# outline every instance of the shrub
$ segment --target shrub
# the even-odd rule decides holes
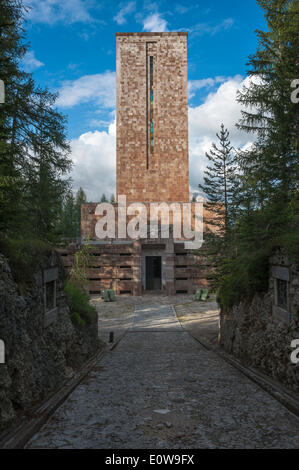
[[[226,264],[218,274],[218,291],[217,300],[223,310],[227,310],[242,300],[250,301],[253,297],[255,293],[264,292],[268,290],[268,278],[269,260],[268,253],[263,251],[248,254],[228,260]]]
[[[89,304],[89,297],[87,293],[82,291],[75,285],[69,280],[66,284],[64,289],[67,297],[67,300],[71,309],[72,315],[75,314],[79,315],[81,319],[87,324],[91,324],[97,320],[97,312],[95,308]]]
[[[71,320],[74,325],[79,327],[83,327],[85,326],[85,322],[77,312],[75,312],[71,314]]]
[[[80,289],[84,289],[84,284],[85,286],[87,281],[88,275],[87,277],[88,270],[91,265],[93,261],[93,256],[91,253],[92,247],[89,245],[84,245],[80,250],[75,253],[75,257],[73,265],[70,274],[70,282],[76,286]]]
[[[33,281],[33,276],[39,268],[39,264],[42,257],[50,254],[53,249],[51,245],[48,243],[39,239],[15,239],[4,237],[0,237],[0,252],[7,258],[13,274],[14,278],[17,283],[29,283]]]

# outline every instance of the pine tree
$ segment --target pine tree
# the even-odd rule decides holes
[[[5,104],[1,106],[0,135],[0,227],[5,235],[14,236],[19,233],[30,236],[36,236],[49,240],[54,232],[58,215],[61,210],[61,204],[69,183],[65,177],[71,166],[71,161],[69,157],[69,145],[66,139],[65,130],[66,122],[64,117],[55,108],[56,95],[51,93],[36,86],[31,75],[21,70],[21,60],[29,47],[24,42],[23,24],[25,9],[21,1],[17,0],[3,0],[0,4],[0,45],[1,49],[0,64],[0,77],[5,81]]]
[[[250,178],[254,177],[256,181],[257,201],[259,207],[270,201],[279,199],[287,202],[291,194],[298,186],[299,171],[298,160],[299,109],[291,100],[291,83],[294,78],[299,76],[299,42],[298,38],[299,22],[299,1],[283,0],[258,0],[259,5],[265,10],[265,15],[268,25],[268,32],[258,31],[258,48],[256,53],[250,57],[249,63],[250,69],[248,73],[250,80],[249,85],[239,92],[238,99],[243,106],[242,118],[237,126],[241,129],[255,134],[257,138],[252,149],[241,156],[240,163],[243,167],[244,179],[250,174]]]
[[[104,192],[101,197],[100,202],[108,202],[107,198]]]
[[[28,155],[24,169],[24,173],[26,177],[25,193],[27,198],[29,221],[36,234],[42,238],[50,239],[56,223],[57,215],[60,209],[63,198],[69,188],[70,182],[64,175],[68,172],[71,167],[71,161],[68,156],[69,152],[69,145],[66,140],[65,131],[65,119],[53,107],[57,96],[45,90],[36,90],[31,98],[32,111],[32,115],[35,119],[33,132],[30,133],[30,147],[33,151]]]
[[[16,117],[18,104],[16,98],[21,90],[26,93],[25,84],[28,79],[28,75],[21,71],[19,67],[19,62],[23,57],[26,51],[26,47],[23,43],[23,32],[21,28],[21,24],[23,19],[24,9],[21,1],[15,0],[2,0],[0,4],[0,77],[3,81],[5,86],[5,103],[0,104],[0,231],[3,232],[9,227],[13,229],[17,229],[17,225],[22,219],[22,211],[19,202],[22,197],[23,191],[21,174],[19,162],[19,148],[15,141]]]
[[[84,202],[85,204],[87,200],[86,195],[82,187],[80,187],[78,191],[77,191],[75,203],[76,215],[76,237],[79,238],[80,238],[81,232],[81,207]]]
[[[268,258],[275,246],[282,245],[297,256],[299,243],[298,151],[299,109],[297,104],[291,102],[291,84],[294,78],[299,76],[299,43],[298,39],[299,19],[299,2],[290,0],[256,0],[264,10],[268,28],[266,32],[258,31],[258,47],[256,53],[249,58],[248,85],[241,90],[238,95],[239,102],[243,105],[242,117],[238,125],[239,129],[254,134],[255,142],[249,150],[236,153],[236,163],[238,170],[237,213],[229,246],[219,263],[216,276],[220,305],[225,309],[245,298],[250,298],[257,292],[267,289],[268,269]]]
[[[115,196],[112,192],[112,194],[110,198],[110,203],[115,203]]]
[[[77,221],[77,216],[75,204],[75,199],[71,190],[66,194],[63,205],[62,226],[62,232],[63,238],[71,239],[76,237]]]
[[[198,185],[208,199],[207,204],[208,208],[213,214],[213,219],[210,223],[215,226],[217,232],[226,234],[232,222],[233,208],[233,198],[235,190],[235,170],[236,172],[233,148],[229,140],[229,133],[222,123],[220,133],[216,135],[219,141],[218,147],[216,143],[212,143],[212,147],[209,153],[205,153],[210,163],[204,173],[204,183]]]

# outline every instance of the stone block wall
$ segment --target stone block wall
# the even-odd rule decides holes
[[[187,79],[187,32],[169,32],[167,33],[116,33],[116,93],[117,97],[116,126],[117,179],[117,195],[126,195],[129,201],[185,201],[189,201],[188,138],[188,102]],[[151,119],[153,128],[152,145],[150,123]],[[150,100],[151,90],[153,94],[152,111]],[[150,75],[151,71],[152,60],[152,80]]]
[[[97,206],[101,203],[84,203],[81,207],[81,241],[98,241],[95,230],[97,221],[103,217],[106,217],[106,214],[102,215],[97,215]],[[216,230],[215,225],[211,224],[214,214],[208,206],[209,205],[203,204],[203,229],[204,235],[207,230],[214,231]],[[114,210],[115,230],[115,239],[126,241],[127,237],[120,238],[118,235],[119,211],[121,210],[118,203],[113,203],[112,205]],[[151,202],[138,202],[135,207],[136,215],[141,211],[137,208],[139,203],[146,207],[147,214],[148,236],[149,239],[149,234],[151,207]],[[190,203],[191,227],[193,231],[195,228],[195,222],[196,212],[195,203]],[[183,207],[182,202],[175,201],[179,203],[178,205],[181,223],[181,237],[177,240],[184,240],[183,223]],[[174,213],[169,204],[169,226],[173,224]],[[132,215],[126,215],[126,226],[135,217],[135,213]],[[157,218],[159,225],[161,224],[161,212],[158,210]],[[125,209],[128,213],[130,203],[129,200]],[[171,226],[170,228],[170,236],[171,234]]]
[[[125,243],[119,241],[96,244],[91,243],[92,262],[88,272],[88,280],[86,287],[90,294],[100,295],[102,290],[112,288],[117,295],[127,294],[141,296],[145,286],[145,257],[149,255],[162,256],[162,290],[167,295],[173,295],[177,293],[194,293],[197,287],[207,287],[211,267],[207,266],[202,269],[201,264],[205,262],[203,258],[190,252],[190,250],[185,250],[182,243],[177,244],[170,240],[159,239],[157,240],[137,240]],[[75,251],[80,248],[60,248],[58,251],[65,269],[70,272],[74,261]]]
[[[117,295],[126,294],[137,295],[141,295],[140,256],[140,249],[137,243],[122,243],[118,244],[106,243],[92,245],[91,253],[92,265],[88,270],[88,280],[86,287],[90,294],[95,294],[99,295],[103,289],[114,289]],[[76,249],[69,248],[59,249],[62,262],[68,272],[70,271],[73,263]]]
[[[23,286],[21,292],[14,280],[9,266],[4,257],[0,254],[0,339],[4,341],[5,347],[5,363],[0,365],[0,433],[6,429],[22,412],[27,410],[45,398],[58,387],[93,354],[97,351],[99,346],[97,323],[92,324],[81,329],[75,328],[70,319],[70,313],[63,290],[63,282],[64,272],[58,254],[54,251],[51,256],[40,260],[40,268],[30,286]],[[45,282],[56,282],[55,305],[45,308]],[[52,296],[50,301],[54,301]]]
[[[291,345],[292,340],[299,339],[299,267],[287,255],[283,250],[278,250],[270,259],[269,291],[263,295],[256,295],[251,302],[242,302],[234,307],[228,312],[220,312],[220,343],[226,351],[233,354],[245,364],[259,369],[273,378],[279,381],[287,387],[299,393],[299,364],[293,364],[290,359],[292,350]],[[288,272],[287,291],[287,304],[282,308],[277,305],[276,276],[284,276],[285,268]],[[276,268],[284,268],[282,271]]]

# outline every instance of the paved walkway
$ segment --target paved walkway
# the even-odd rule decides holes
[[[203,302],[199,301],[188,302],[180,305],[176,305],[175,308],[177,315],[184,328],[193,336],[205,344],[211,344],[215,345],[218,344],[219,328],[219,308],[216,301],[215,296],[211,296],[208,300]]]
[[[77,389],[69,397],[37,435],[28,444],[29,448],[214,448],[299,448],[299,420],[260,388],[212,352],[205,349],[180,327],[171,305],[137,305],[132,326],[116,348],[106,355]]]

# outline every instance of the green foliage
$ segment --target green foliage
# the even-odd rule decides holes
[[[66,193],[62,203],[61,212],[59,220],[57,224],[57,230],[60,234],[62,238],[71,239],[76,239],[80,238],[81,232],[81,205],[86,202],[86,196],[84,190],[80,187],[75,196],[71,190]]]
[[[54,108],[57,95],[36,85],[31,74],[22,71],[22,60],[28,49],[23,28],[26,9],[23,2],[18,0],[1,0],[0,5],[0,75],[5,84],[5,103],[0,105],[0,230],[8,236],[14,237],[19,232],[27,238],[39,238],[50,241],[56,240],[56,223],[60,213],[62,201],[70,183],[66,176],[70,170],[72,163],[69,157],[70,148],[66,136],[66,118]]]
[[[217,274],[218,280],[218,291],[217,300],[222,309],[225,311],[241,301],[246,299],[249,300],[258,292],[263,292],[267,290],[268,286],[268,253],[263,251],[255,253],[244,254],[233,259],[229,259],[223,260],[222,265]]]
[[[299,16],[299,2],[290,0],[257,0],[265,12],[268,27],[266,32],[258,31],[258,47],[256,53],[249,58],[250,69],[248,73],[250,79],[245,87],[238,93],[238,100],[243,105],[242,117],[237,126],[242,130],[254,134],[255,142],[249,150],[237,152],[235,159],[237,190],[233,193],[234,202],[229,236],[221,237],[211,234],[206,237],[205,251],[214,268],[213,285],[218,291],[218,300],[224,311],[242,300],[250,300],[256,292],[264,292],[268,286],[268,265],[269,257],[278,246],[284,248],[291,257],[299,262],[299,194],[298,190],[299,176],[298,140],[299,106],[291,101],[291,83],[294,78],[299,76],[299,43],[298,38]],[[210,188],[216,195],[219,182],[218,174],[208,175]]]
[[[72,320],[75,325],[82,326],[86,323],[87,324],[93,323],[97,318],[97,313],[95,308],[89,304],[89,296],[84,289],[87,279],[87,275],[88,269],[92,263],[93,257],[89,250],[93,249],[88,245],[84,245],[81,249],[75,253],[75,258],[70,275],[69,280],[65,286],[65,290],[72,314]]]
[[[86,292],[84,292],[77,287],[77,286],[70,281],[65,284],[65,291],[67,298],[69,304],[71,309],[71,317],[74,324],[80,324],[80,321],[89,324],[94,323],[97,319],[97,313],[95,308],[89,304],[89,297]],[[80,326],[84,326],[82,322]]]
[[[93,260],[93,256],[91,253],[92,247],[89,245],[84,245],[81,249],[75,253],[75,257],[73,265],[70,274],[70,281],[80,289],[84,289],[84,286],[87,280],[87,276],[88,270],[91,265]]]
[[[210,153],[205,153],[209,163],[204,173],[204,184],[198,184],[199,188],[204,192],[208,199],[207,205],[209,210],[213,213],[213,219],[211,222],[218,230],[226,233],[230,224],[232,216],[233,198],[236,189],[235,172],[235,158],[232,152],[233,150],[229,140],[229,133],[222,123],[220,133],[216,135],[220,144],[213,143]]]
[[[51,245],[39,239],[14,239],[1,236],[0,239],[0,252],[8,259],[14,278],[17,283],[32,283],[34,274],[36,273],[39,267],[39,263],[43,256],[47,256],[51,253],[52,249]]]
[[[244,180],[245,185],[248,180],[254,182],[255,201],[259,206],[278,198],[288,201],[290,192],[298,187],[299,170],[298,147],[298,133],[299,111],[298,104],[291,102],[291,83],[294,78],[299,76],[299,64],[298,60],[299,50],[298,32],[299,24],[299,1],[281,0],[257,0],[265,11],[265,15],[268,25],[268,31],[257,31],[258,39],[258,47],[256,53],[249,58],[250,69],[248,74],[251,78],[249,85],[241,90],[238,95],[239,102],[243,105],[242,118],[238,124],[239,128],[247,132],[255,133],[257,137],[252,149],[240,155]]]
[[[78,327],[83,327],[85,326],[85,322],[77,312],[75,312],[71,314],[71,320],[74,325]]]

